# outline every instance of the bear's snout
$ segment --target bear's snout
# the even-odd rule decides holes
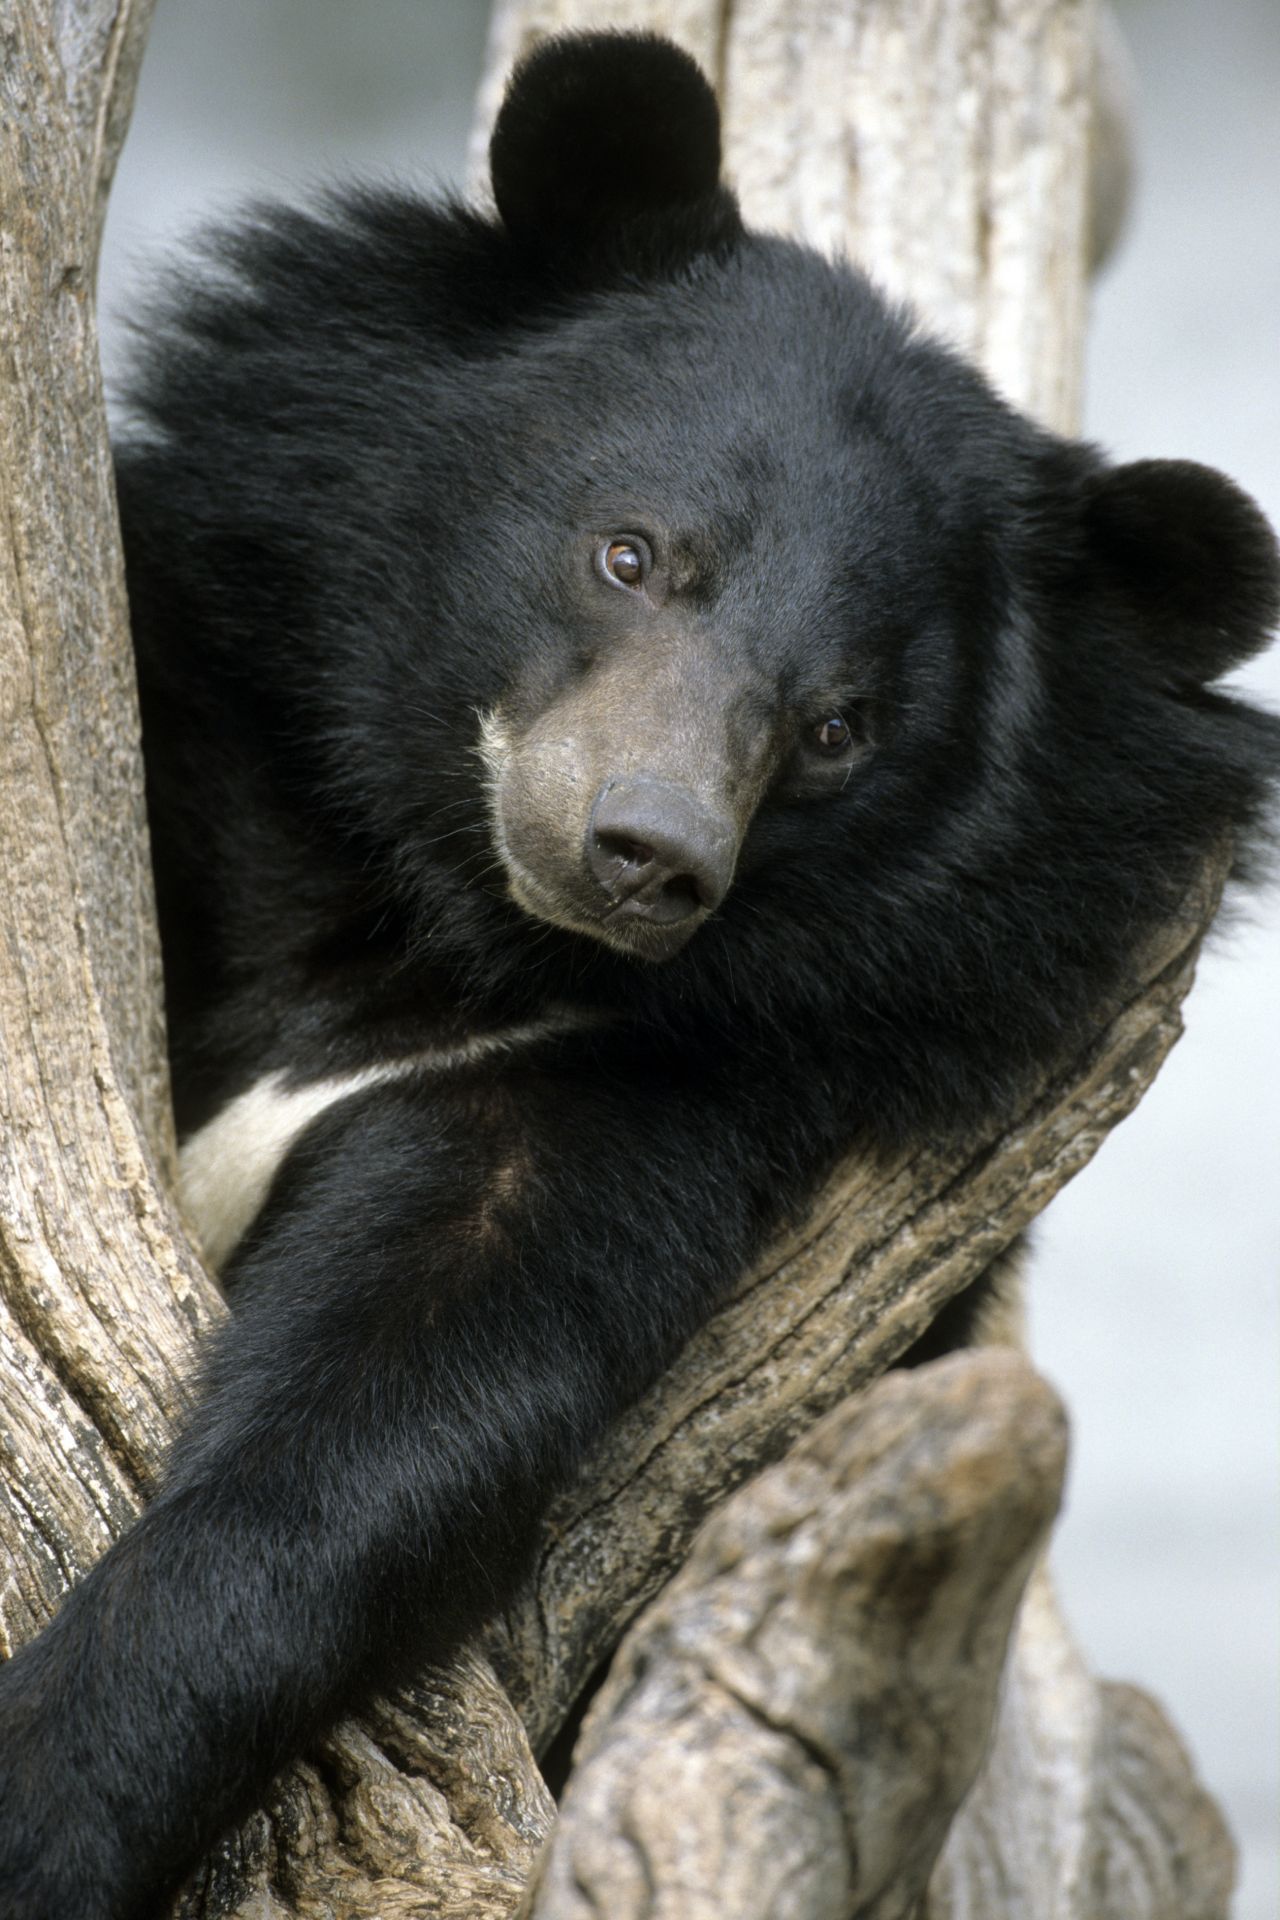
[[[725,899],[733,881],[741,844],[771,767],[772,732],[755,711],[744,720],[742,690],[725,670],[728,649],[693,645],[679,632],[666,643],[622,648],[525,722],[495,709],[482,717],[479,744],[494,840],[512,900],[533,917],[590,937],[631,958],[658,963],[673,958]]]

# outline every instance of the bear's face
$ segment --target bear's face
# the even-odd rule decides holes
[[[975,383],[960,379],[964,426],[922,391],[937,369],[854,277],[781,243],[752,241],[727,263],[703,262],[682,289],[615,291],[539,346],[518,390],[493,397],[506,429],[499,438],[472,427],[471,444],[501,448],[483,467],[487,525],[468,534],[494,561],[478,586],[480,625],[512,637],[501,688],[480,719],[490,821],[511,896],[527,913],[647,960],[670,958],[724,901],[739,868],[766,853],[812,863],[815,840],[842,841],[883,801],[883,787],[936,759],[947,733],[981,728],[981,663],[1000,655],[1004,589],[990,562],[992,525],[1017,519],[1016,491],[1027,483],[1018,423]]]

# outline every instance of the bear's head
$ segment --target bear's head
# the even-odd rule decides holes
[[[1186,462],[1146,461],[1120,468],[1034,428],[848,268],[745,230],[721,177],[715,96],[690,58],[657,38],[604,35],[548,41],[515,73],[492,136],[491,161],[501,240],[528,288],[506,378],[488,376],[491,412],[471,427],[485,504],[467,532],[489,556],[489,579],[472,577],[471,616],[513,640],[501,689],[480,718],[493,836],[510,895],[526,914],[645,960],[672,958],[712,915],[731,916],[734,885],[785,867],[802,914],[879,862],[905,879],[934,855],[979,875],[1017,842],[1054,782],[1081,825],[1112,808],[1106,786],[1160,701],[1195,705],[1201,687],[1260,646],[1278,608],[1275,540],[1253,504],[1222,476]]]

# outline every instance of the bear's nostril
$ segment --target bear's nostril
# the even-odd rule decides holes
[[[670,904],[679,907],[683,905],[684,912],[691,913],[711,902],[704,902],[703,894],[696,877],[690,874],[677,874],[663,883],[662,892]]]
[[[596,832],[596,843],[607,858],[612,857],[629,866],[645,867],[654,861],[654,849],[641,841],[630,839],[620,834]]]

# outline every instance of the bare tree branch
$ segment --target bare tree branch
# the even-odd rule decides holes
[[[1065,1464],[1066,1420],[1054,1396],[1015,1353],[988,1348],[887,1377],[840,1407],[706,1524],[686,1565],[627,1638],[581,1736],[565,1805],[529,1912],[542,1920],[840,1920],[854,1912],[883,1919],[914,1913],[956,1808],[975,1778],[987,1746],[1010,1628],[1034,1556],[1057,1510]]]
[[[134,1508],[138,1488],[157,1466],[197,1334],[217,1312],[216,1297],[187,1248],[154,1172],[170,1165],[170,1124],[131,654],[95,334],[92,275],[101,170],[112,162],[111,138],[87,132],[118,122],[138,51],[138,28],[101,75],[96,106],[90,67],[78,71],[79,105],[73,117],[49,10],[17,0],[6,16],[0,72],[0,228],[6,239],[0,290],[0,469],[7,478],[0,534],[0,699],[7,753],[0,805],[0,1277],[3,1281],[3,1429],[20,1451],[7,1476],[3,1537],[21,1571],[0,1597],[0,1635],[10,1648],[48,1616],[67,1579],[81,1573]]]
[[[53,10],[57,49],[60,58],[70,119],[80,156],[81,175],[90,201],[86,219],[92,252],[90,274],[96,266],[109,193],[130,118],[136,85],[155,0],[55,0]]]

